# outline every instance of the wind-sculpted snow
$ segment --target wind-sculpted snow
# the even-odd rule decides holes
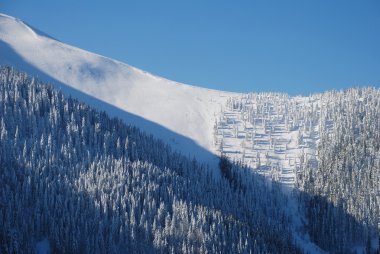
[[[159,125],[179,135],[187,137],[195,142],[201,148],[215,153],[212,137],[213,125],[216,112],[220,111],[220,107],[225,104],[231,93],[201,88],[178,83],[158,77],[120,62],[64,44],[34,30],[21,21],[9,16],[0,14],[0,64],[7,64],[34,75],[38,75],[41,80],[63,84],[114,106],[122,110],[146,119]],[[136,125],[146,131],[155,135],[179,150],[184,154],[198,157],[200,152],[197,146],[190,146],[174,135],[168,136],[163,136],[153,128],[148,129],[143,125],[136,123]],[[215,159],[214,157],[197,159],[208,161]],[[77,99],[82,99],[80,94],[76,93]],[[96,107],[101,109],[101,105],[91,105]]]

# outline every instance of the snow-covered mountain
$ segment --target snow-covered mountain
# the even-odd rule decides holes
[[[284,153],[276,153],[269,141],[277,138],[278,131],[273,130],[273,139],[266,129],[272,122],[274,114],[269,107],[265,107],[266,111],[261,114],[262,123],[256,125],[255,138],[258,143],[260,135],[262,142],[253,147],[252,143],[252,130],[242,117],[244,113],[243,107],[233,107],[231,103],[240,102],[248,95],[207,89],[174,82],[145,72],[123,63],[64,44],[39,31],[32,28],[20,20],[0,13],[0,64],[7,64],[33,75],[37,75],[42,81],[50,81],[65,92],[99,109],[104,110],[112,116],[116,116],[163,140],[186,155],[194,156],[198,160],[209,163],[214,167],[218,162],[216,155],[224,154],[230,158],[241,161],[254,168],[264,175],[281,175],[277,178],[293,188],[295,181],[295,175],[294,166]],[[298,128],[292,132],[282,132],[283,142],[289,142],[294,149],[289,150],[294,162],[300,151],[297,141]],[[251,104],[257,106],[263,102],[253,97]],[[275,96],[264,97],[270,102]],[[307,101],[304,97],[300,101]]]
[[[274,175],[276,179],[293,186],[295,181],[295,166],[300,154],[306,150],[298,143],[301,121],[294,122],[292,131],[285,124],[285,118],[297,110],[307,113],[310,101],[304,97],[292,98],[286,95],[267,94],[255,96],[207,89],[183,84],[158,77],[120,62],[70,46],[56,40],[32,28],[18,19],[0,14],[0,64],[7,64],[37,76],[44,81],[50,81],[71,95],[114,116],[118,117],[165,141],[184,154],[194,156],[199,160],[209,162],[217,162],[214,155],[223,153],[231,158],[242,161],[253,168],[258,168],[262,173]],[[254,108],[256,113],[249,118],[255,118],[254,123],[247,118]],[[231,105],[239,103],[238,107]],[[318,142],[314,137],[313,142]]]
[[[301,155],[308,154],[315,157],[315,149],[318,137],[305,132],[303,119],[313,104],[318,104],[319,99],[313,98],[313,102],[307,97],[290,97],[285,94],[241,94],[207,89],[179,83],[158,77],[123,63],[67,45],[29,26],[20,20],[0,13],[0,64],[8,64],[33,75],[37,75],[42,81],[50,81],[65,92],[99,109],[104,110],[112,116],[116,116],[166,142],[186,155],[194,156],[198,160],[216,165],[217,161],[215,155],[225,154],[229,158],[243,162],[259,172],[282,182],[287,186],[293,187],[296,180],[296,169]],[[304,144],[299,143],[300,137],[309,137],[309,142]],[[303,116],[293,120],[296,111]]]
[[[64,44],[12,17],[0,13],[0,65],[5,64],[49,82],[64,92],[92,106],[137,127],[163,141],[186,155],[194,156],[197,160],[215,165],[219,160],[216,155],[223,155],[247,165],[251,169],[281,183],[286,195],[284,199],[295,243],[308,253],[325,253],[319,247],[333,251],[357,248],[379,249],[375,242],[379,235],[380,187],[380,155],[378,143],[380,130],[379,89],[353,89],[339,92],[335,91],[303,97],[292,97],[282,93],[259,93],[241,94],[207,89],[179,83],[155,76],[123,63]],[[238,188],[236,183],[248,177],[223,171],[220,165],[220,172],[230,183],[233,189]],[[330,220],[321,220],[327,216]]]
[[[61,86],[62,90],[110,114],[127,120],[143,130],[167,142],[173,147],[178,149],[186,155],[196,156],[200,160],[208,161],[212,158],[211,154],[215,152],[212,133],[216,112],[221,112],[221,107],[232,94],[183,84],[158,77],[123,63],[67,45],[33,29],[22,21],[0,13],[0,64],[7,64],[37,76],[44,81],[50,81]]]

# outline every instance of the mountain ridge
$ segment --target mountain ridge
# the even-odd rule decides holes
[[[224,105],[228,98],[236,93],[220,91],[183,84],[156,76],[148,72],[143,71],[124,63],[65,44],[30,28],[27,24],[18,19],[1,13],[0,18],[0,40],[3,44],[1,50],[4,54],[0,59],[0,64],[8,64],[16,67],[21,70],[25,70],[31,67],[39,71],[43,76],[38,77],[43,81],[47,81],[51,78],[93,97],[108,103],[124,111],[137,115],[193,140],[196,144],[212,153],[216,154],[212,136],[215,114]],[[198,153],[196,148],[182,144],[172,135],[171,137],[160,137],[165,141],[184,154],[189,154],[196,157]],[[138,126],[144,130],[157,136],[154,130]],[[13,51],[13,55],[7,57],[7,46]],[[207,158],[203,161],[215,160],[215,158]]]

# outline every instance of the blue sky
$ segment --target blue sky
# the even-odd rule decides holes
[[[270,0],[256,1],[207,1],[203,0],[181,1],[148,1],[144,0],[126,1],[117,0],[101,1],[68,0],[62,1],[40,0],[5,0],[0,3],[0,12],[16,17],[66,43],[116,59],[163,77],[185,83],[206,87],[231,91],[281,91],[295,95],[356,86],[380,86],[380,0],[302,0],[274,1]]]

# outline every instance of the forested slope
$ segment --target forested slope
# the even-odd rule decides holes
[[[299,209],[292,208],[294,221],[301,220],[294,228],[301,238],[307,239],[311,235],[311,240],[324,250],[336,253],[371,253],[379,249],[380,183],[380,90],[375,88],[355,88],[342,91],[330,91],[305,97],[294,97],[281,93],[251,93],[231,98],[215,123],[214,132],[215,142],[221,153],[249,166],[254,171],[282,183],[285,191],[291,193],[290,197]]]
[[[37,244],[46,239],[52,253],[179,253],[296,253],[301,251],[294,246],[294,234],[308,238],[324,250],[334,253],[348,253],[358,250],[368,254],[378,251],[379,241],[380,191],[380,95],[378,88],[352,89],[340,92],[333,91],[301,98],[291,98],[281,94],[252,94],[229,100],[229,111],[223,112],[222,120],[215,125],[216,134],[223,138],[219,145],[225,155],[249,164],[251,168],[232,163],[224,156],[220,159],[220,175],[206,165],[172,151],[168,145],[118,119],[113,118],[63,94],[54,88],[9,67],[1,67],[0,72],[0,219],[0,253],[34,253]],[[296,188],[292,195],[284,195],[282,179],[288,172],[292,174]],[[302,225],[294,227],[294,219],[289,212],[289,198],[299,201],[297,215],[301,216]],[[271,181],[255,173],[255,171],[273,176]],[[233,152],[240,145],[243,152]]]
[[[344,253],[355,245],[364,246],[366,253],[372,253],[379,247],[380,211],[380,90],[372,88],[364,89],[351,89],[340,92],[327,92],[320,95],[321,105],[320,109],[319,130],[320,139],[317,149],[318,158],[317,165],[312,161],[305,159],[298,170],[297,186],[303,193],[300,197],[302,209],[305,209],[309,223],[309,231],[313,240],[324,249]]]
[[[75,100],[65,97],[55,89],[8,67],[2,67],[0,71],[0,223],[0,253],[33,253],[38,242],[46,238],[53,253],[150,253],[154,252],[191,253],[298,253],[291,237],[289,218],[283,210],[287,200],[276,183],[269,184],[265,179],[238,165],[228,164],[227,171],[233,180],[227,177],[215,179],[206,167],[192,160],[175,153],[165,144],[116,119],[111,119],[104,113],[98,112]]]

